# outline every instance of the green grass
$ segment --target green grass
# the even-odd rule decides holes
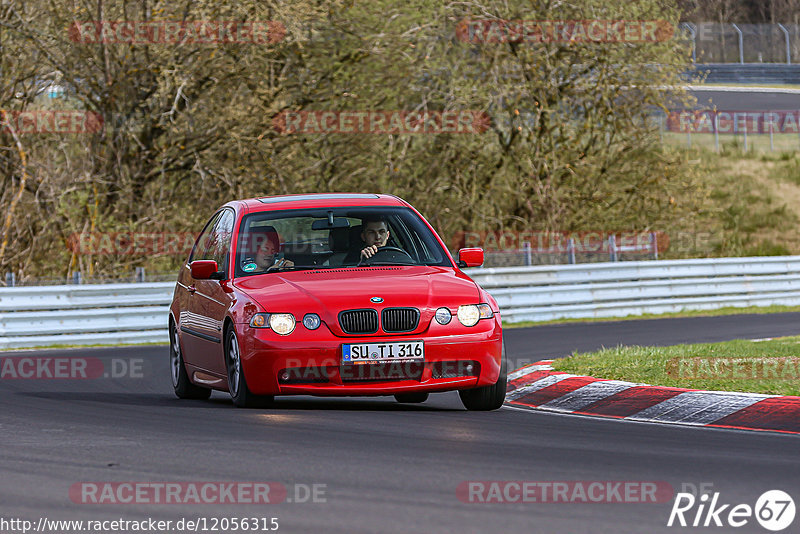
[[[750,134],[747,138],[747,151],[744,150],[744,135],[721,134],[719,138],[720,150],[723,154],[735,152],[739,155],[756,154],[766,152],[789,154],[800,150],[800,134],[790,134],[776,133],[773,137],[772,148],[770,144],[769,134]],[[665,143],[680,147],[688,147],[690,138],[692,148],[701,147],[711,151],[716,151],[715,135],[708,133],[694,133],[689,136],[685,133],[669,132],[663,132],[662,137]]]
[[[577,353],[567,358],[555,360],[553,366],[555,370],[606,379],[613,379],[645,384],[693,389],[746,392],[796,396],[800,395],[800,336],[758,342],[742,340],[721,343],[681,345],[666,347],[618,347],[590,353]],[[730,366],[730,359],[734,359],[738,367]],[[687,358],[700,358],[691,361]]]
[[[678,312],[659,314],[630,315],[622,317],[614,317],[594,318],[572,319],[568,318],[537,322],[533,321],[528,321],[511,323],[503,320],[503,328],[518,328],[554,324],[580,323],[591,322],[606,322],[628,320],[655,319],[687,317],[723,316],[728,315],[782,313],[800,311],[800,306],[774,306],[730,307],[721,308],[714,310],[689,310]]]

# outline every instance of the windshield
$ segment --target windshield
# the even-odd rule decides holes
[[[415,212],[407,208],[397,207],[367,208],[348,207],[278,211],[257,213],[246,216],[240,226],[236,257],[236,277],[292,270],[384,265],[431,265],[452,266],[446,253],[428,227]]]

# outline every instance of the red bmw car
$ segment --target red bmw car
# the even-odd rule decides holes
[[[270,405],[276,395],[358,396],[393,395],[400,402],[423,403],[431,392],[458,390],[464,406],[470,410],[493,410],[503,405],[506,387],[506,362],[500,316],[496,301],[460,269],[483,264],[482,249],[461,249],[455,262],[433,228],[411,205],[396,196],[368,194],[311,194],[267,197],[230,202],[217,211],[206,224],[178,278],[169,317],[171,373],[175,394],[181,398],[208,399],[212,390],[229,391],[235,405],[245,407]]]

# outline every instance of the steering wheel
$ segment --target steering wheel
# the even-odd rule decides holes
[[[415,264],[415,262],[411,256],[404,250],[400,248],[391,246],[385,246],[379,248],[377,252],[370,258],[364,258],[359,261],[358,265],[368,265],[379,258],[381,262],[390,262],[397,261],[406,262],[410,264]]]

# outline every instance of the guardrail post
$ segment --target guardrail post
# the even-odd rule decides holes
[[[748,134],[747,125],[747,113],[745,113],[744,130],[744,151],[748,153],[748,137],[747,132]]]
[[[773,127],[773,123],[774,122],[770,121],[770,152],[774,151],[774,140]]]
[[[524,266],[532,266],[532,250],[530,242],[524,241],[522,245],[524,253]]]
[[[654,260],[658,260],[658,245],[657,236],[656,232],[651,232],[650,234],[650,238],[651,248],[653,252],[653,256]]]
[[[737,31],[739,39],[739,50],[740,64],[744,64],[743,51],[743,34],[739,27],[736,24],[732,24],[733,28]]]
[[[135,272],[135,281],[138,283],[144,283],[145,281],[145,271],[144,267],[136,267]]]
[[[80,271],[76,271],[72,273],[72,284],[76,284],[77,285],[81,284],[82,276]]]
[[[609,252],[609,257],[611,262],[614,262],[618,261],[617,253],[617,249],[615,240],[615,236],[616,235],[612,234],[608,236]]]
[[[568,240],[567,244],[568,264],[576,264],[574,238],[570,237]]]
[[[691,35],[692,41],[692,60],[693,64],[696,64],[697,34],[696,30],[692,26],[694,25],[691,23],[683,23],[681,25],[688,29]]]
[[[5,275],[5,282],[7,287],[15,287],[15,273],[11,272],[7,272]]]

